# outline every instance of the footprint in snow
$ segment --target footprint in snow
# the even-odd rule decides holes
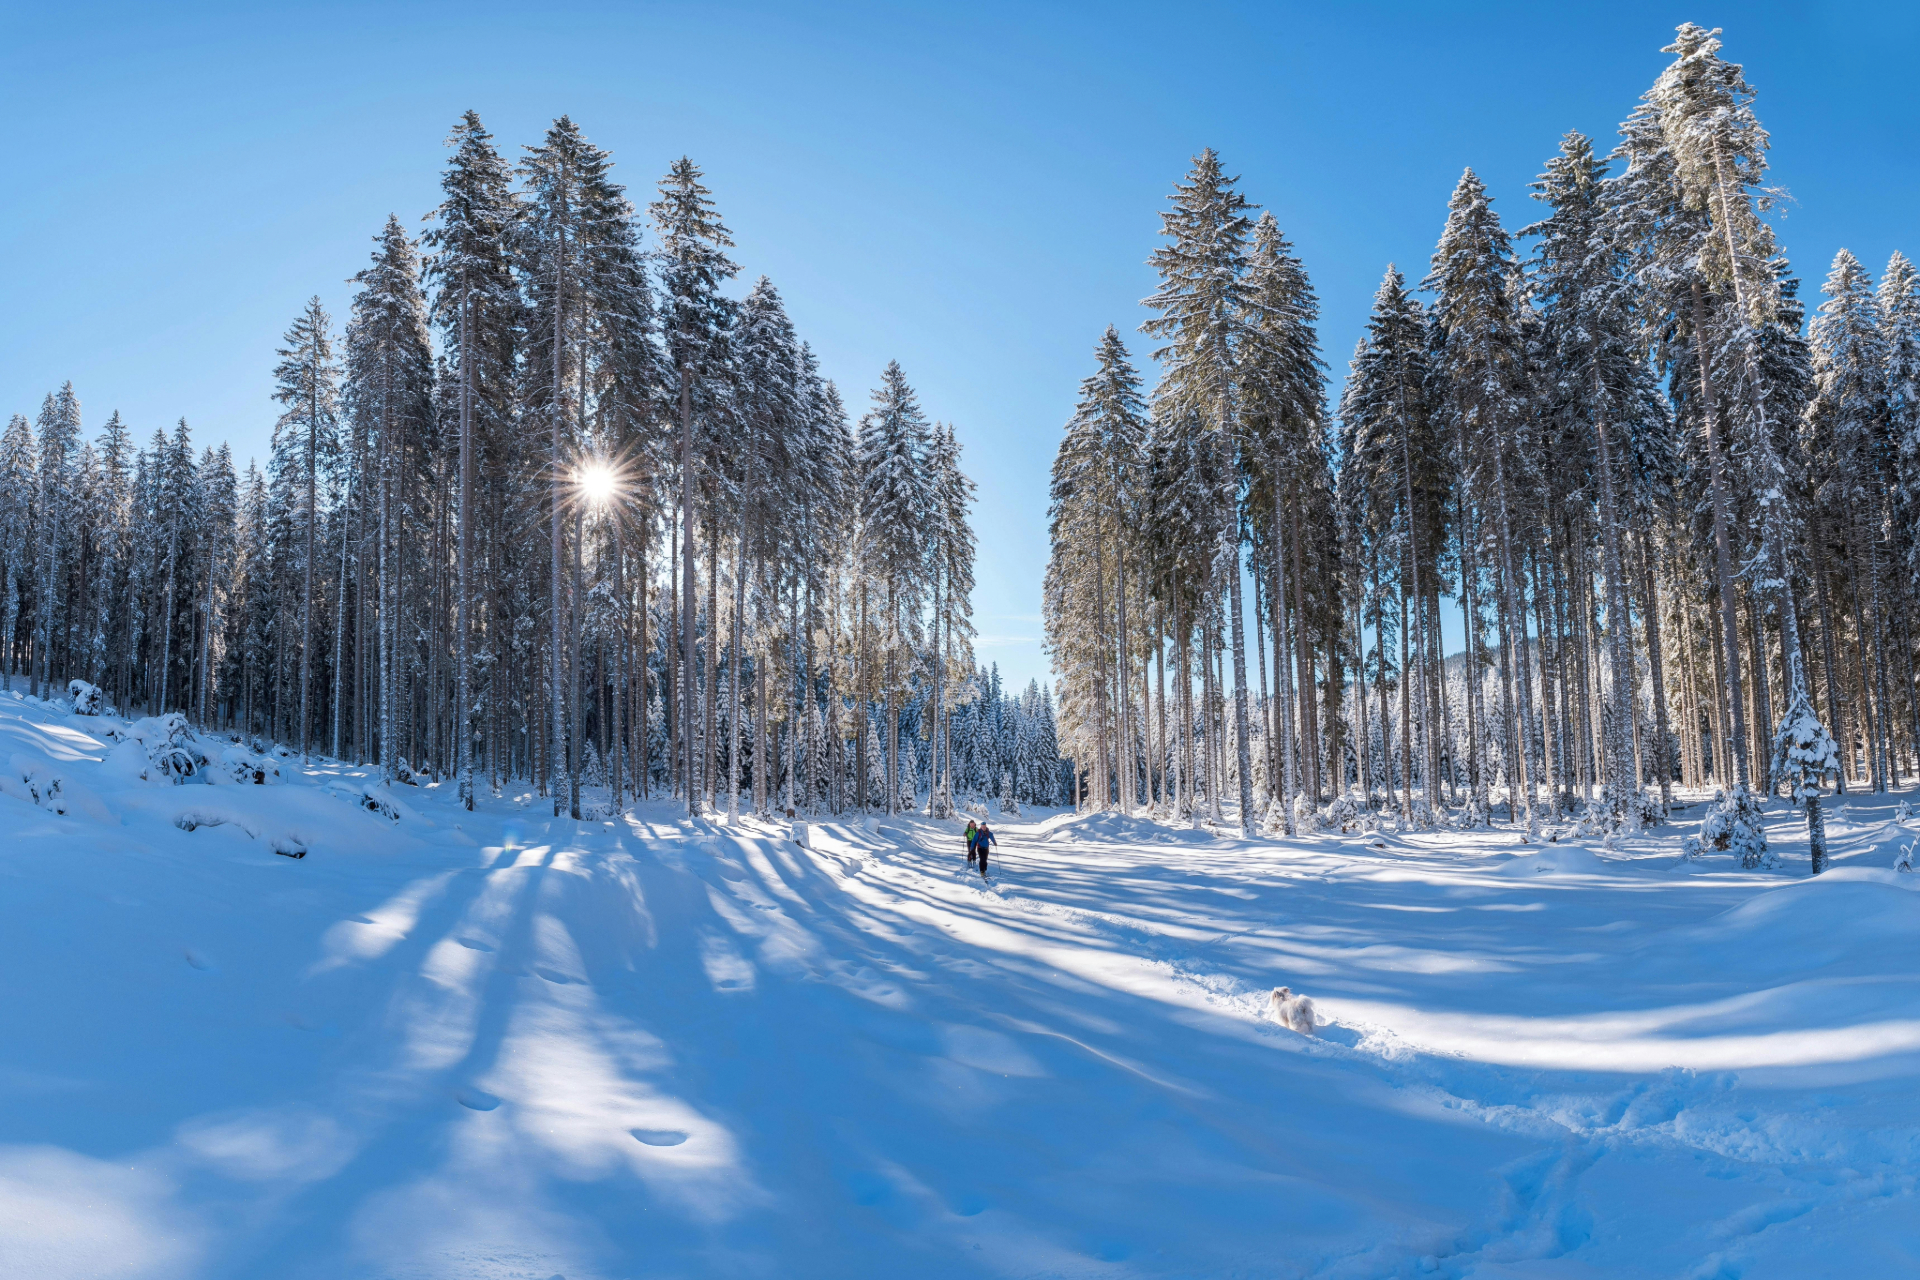
[[[475,1087],[469,1086],[456,1090],[454,1097],[461,1105],[475,1111],[491,1111],[499,1107],[502,1100],[497,1096]]]
[[[572,984],[585,985],[584,980],[544,967],[540,967],[533,970],[537,976],[551,983],[559,985],[568,985]]]
[[[631,1135],[643,1144],[656,1147],[669,1147],[681,1145],[687,1141],[689,1135],[683,1131],[667,1129],[652,1129],[636,1128],[629,1131]]]
[[[455,939],[460,945],[469,949],[481,952],[492,952],[496,949],[487,943],[472,939],[464,938]]]

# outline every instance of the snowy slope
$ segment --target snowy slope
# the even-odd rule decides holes
[[[1920,878],[1889,871],[1904,835],[1888,799],[1850,797],[1831,818],[1836,870],[1820,879],[1677,858],[1682,825],[1620,848],[1520,845],[1511,833],[1344,836],[1251,844],[1142,820],[1064,815],[1004,824],[993,886],[967,876],[953,829],[911,817],[822,823],[805,851],[781,827],[693,824],[661,802],[618,824],[555,822],[528,796],[459,814],[447,788],[398,788],[397,821],[364,807],[365,775],[320,765],[263,787],[140,780],[97,721],[0,694],[0,1112],[0,1275],[11,1277],[629,1277],[1086,1276],[1870,1277],[1920,1273]],[[1264,1017],[1265,990],[1282,982],[1313,996],[1327,1025],[1310,1041]],[[1781,807],[1771,831],[1790,850],[1796,817]]]

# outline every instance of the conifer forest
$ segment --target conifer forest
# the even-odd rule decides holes
[[[563,115],[516,165],[470,111],[452,129],[440,203],[416,234],[396,215],[377,231],[344,320],[313,299],[292,319],[270,373],[277,412],[270,458],[241,468],[226,445],[197,443],[186,419],[142,442],[116,412],[88,440],[75,387],[48,394],[35,420],[14,414],[0,443],[0,548],[5,672],[37,695],[86,681],[120,709],[183,713],[201,729],[378,768],[386,781],[453,778],[470,809],[475,788],[531,786],[572,818],[620,810],[628,799],[681,796],[692,812],[954,809],[956,802],[1052,803],[1065,792],[1048,689],[1003,690],[997,670],[973,665],[971,494],[954,429],[928,420],[899,365],[885,367],[866,407],[850,409],[789,320],[780,292],[763,276],[734,299],[730,236],[696,165],[679,160],[642,210],[615,179],[612,158]]]
[[[1143,331],[1158,377],[1149,388],[1117,327],[1101,335],[1054,465],[1045,617],[1060,680],[1060,738],[1089,804],[1288,833],[1374,814],[1418,825],[1539,824],[1573,814],[1608,833],[1662,823],[1679,785],[1718,793],[1703,838],[1755,865],[1769,856],[1756,816],[1767,793],[1818,798],[1821,789],[1883,791],[1920,769],[1915,650],[1920,582],[1920,273],[1897,252],[1876,278],[1843,249],[1816,290],[1804,288],[1769,219],[1768,134],[1743,68],[1725,57],[1719,32],[1686,24],[1612,146],[1570,131],[1531,185],[1534,208],[1502,217],[1471,168],[1458,179],[1428,264],[1387,264],[1336,404],[1329,401],[1329,360],[1348,336],[1322,333],[1308,266],[1211,149],[1202,152],[1168,199]]]

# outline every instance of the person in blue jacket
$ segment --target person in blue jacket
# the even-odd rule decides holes
[[[997,842],[989,826],[983,821],[974,833],[973,842],[979,870],[983,880],[988,877],[988,848]]]

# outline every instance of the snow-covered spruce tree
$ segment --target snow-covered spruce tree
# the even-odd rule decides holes
[[[1138,532],[1146,510],[1144,463],[1147,422],[1139,379],[1116,328],[1109,326],[1095,348],[1096,372],[1082,381],[1080,397],[1055,457],[1050,494],[1051,576],[1060,606],[1050,618],[1049,645],[1072,690],[1069,705],[1086,711],[1069,719],[1069,735],[1084,740],[1097,809],[1113,804],[1130,814],[1136,798],[1129,694],[1134,653],[1127,602],[1140,578]]]
[[[73,466],[80,441],[80,407],[70,382],[45,398],[37,425],[38,466],[37,527],[39,562],[35,593],[38,606],[33,650],[34,663],[30,686],[40,696],[53,697],[57,670],[64,670],[66,655],[54,653],[64,638],[59,623],[63,622],[67,600],[67,567],[73,551],[78,499],[74,483]]]
[[[1698,385],[1697,415],[1703,421],[1725,681],[1724,709],[1734,788],[1750,783],[1745,674],[1761,675],[1741,656],[1732,518],[1736,492],[1728,412],[1745,419],[1743,435],[1759,508],[1761,570],[1780,607],[1790,693],[1802,689],[1791,577],[1788,518],[1759,348],[1765,329],[1774,322],[1777,300],[1771,230],[1760,216],[1769,201],[1763,182],[1769,141],[1752,110],[1753,94],[1739,66],[1720,58],[1717,33],[1688,23],[1665,51],[1676,55],[1625,125],[1620,153],[1630,162],[1618,185],[1622,232],[1634,256],[1636,277],[1669,325],[1686,333],[1684,356]]]
[[[370,475],[363,478],[360,492],[371,495],[379,625],[379,758],[383,780],[390,784],[397,778],[401,749],[400,719],[407,696],[402,669],[405,641],[402,598],[409,541],[400,525],[409,487],[404,464],[430,422],[433,406],[433,366],[416,250],[396,217],[390,216],[376,242],[371,264],[352,279],[358,286],[346,334],[343,402],[354,441],[367,451]],[[335,713],[334,752],[340,753],[339,714]],[[345,682],[335,677],[336,708]],[[344,581],[335,588],[344,596]]]
[[[889,813],[897,812],[901,701],[906,697],[912,651],[919,647],[921,615],[926,596],[927,567],[922,534],[931,515],[932,497],[925,463],[931,428],[897,362],[889,362],[873,395],[872,407],[860,422],[857,464],[860,500],[859,557],[862,591],[870,595],[865,645],[869,670],[880,680],[874,688],[884,702],[886,722],[885,794]]]
[[[1530,422],[1525,320],[1515,289],[1517,272],[1511,245],[1482,183],[1469,168],[1457,184],[1426,286],[1436,294],[1431,316],[1438,340],[1434,372],[1442,387],[1442,411],[1454,423],[1475,522],[1490,538],[1493,590],[1500,618],[1502,665],[1512,683],[1512,713],[1517,719],[1508,765],[1509,789],[1518,793],[1524,822],[1533,827],[1533,661],[1526,633],[1524,558],[1538,483],[1528,431]]]
[[[581,515],[578,478],[585,454],[590,354],[587,348],[595,301],[591,288],[594,260],[605,248],[622,246],[630,237],[630,210],[622,189],[610,177],[611,157],[590,143],[569,116],[556,120],[539,146],[530,148],[520,170],[526,186],[519,269],[528,291],[527,362],[522,371],[522,407],[544,419],[548,435],[546,511],[549,543],[548,648],[550,741],[549,774],[555,813],[580,818],[578,797],[582,714],[578,674],[582,607],[578,537],[570,566],[567,530]]]
[[[1326,417],[1324,368],[1315,331],[1319,305],[1306,271],[1270,213],[1263,213],[1255,227],[1243,294],[1244,332],[1240,354],[1248,495],[1245,515],[1252,537],[1250,566],[1267,604],[1274,643],[1275,696],[1268,707],[1267,741],[1278,743],[1278,755],[1269,767],[1266,808],[1304,790],[1320,796],[1320,713],[1313,682],[1314,635],[1337,635],[1343,616],[1331,454]],[[1344,679],[1336,662],[1328,673],[1335,690]],[[1344,783],[1337,775],[1331,788],[1338,792]]]
[[[1821,803],[1822,784],[1839,773],[1838,747],[1818,716],[1806,692],[1799,693],[1789,708],[1773,744],[1772,778],[1787,785],[1794,803],[1804,806],[1809,834],[1812,873],[1818,875],[1826,869],[1827,857]]]
[[[1887,431],[1889,349],[1882,330],[1882,312],[1868,275],[1852,254],[1843,249],[1837,254],[1823,291],[1828,297],[1809,326],[1817,393],[1807,412],[1811,448],[1827,455],[1831,464],[1822,468],[1819,500],[1823,529],[1831,532],[1861,610],[1857,639],[1864,683],[1870,681],[1869,700],[1879,711],[1866,733],[1869,776],[1874,790],[1885,791],[1892,785],[1893,731],[1889,651],[1894,587],[1884,551],[1894,512],[1893,497],[1899,484],[1897,452]]]
[[[231,604],[234,565],[240,533],[238,484],[229,447],[224,442],[217,448],[204,450],[195,477],[199,500],[195,557],[199,569],[194,608],[199,620],[193,630],[198,646],[192,665],[196,675],[188,704],[190,717],[205,730],[216,728],[216,672],[224,662],[227,630],[222,617]]]
[[[1608,677],[1604,762],[1609,828],[1639,826],[1639,785],[1632,732],[1637,681],[1631,613],[1629,522],[1635,513],[1644,513],[1670,481],[1670,420],[1647,361],[1626,254],[1613,237],[1603,182],[1605,167],[1583,135],[1571,132],[1534,187],[1534,196],[1550,206],[1552,214],[1523,233],[1539,238],[1529,268],[1529,284],[1542,313],[1553,375],[1544,392],[1549,412],[1559,419],[1561,447],[1554,451],[1556,469],[1578,469],[1593,477],[1586,498],[1597,511],[1602,545]],[[1663,804],[1670,796],[1670,768],[1665,763],[1665,700],[1656,700],[1654,769],[1662,779]]]
[[[295,728],[303,758],[310,758],[312,727],[312,640],[320,487],[323,469],[331,469],[337,461],[339,410],[338,391],[339,371],[334,357],[330,318],[317,295],[311,299],[284,336],[276,369],[274,398],[286,407],[275,425],[274,463],[289,483],[298,506],[294,518],[300,535],[296,705],[298,722]]]
[[[978,486],[959,468],[961,447],[951,425],[936,426],[929,453],[932,505],[929,550],[933,599],[931,661],[934,705],[931,726],[933,772],[929,797],[929,815],[948,817],[954,812],[949,705],[959,677],[972,663],[971,593],[974,585],[975,540],[969,519]]]
[[[1156,416],[1206,428],[1220,438],[1208,444],[1236,460],[1242,444],[1242,352],[1247,318],[1246,299],[1247,241],[1252,232],[1251,207],[1222,169],[1218,155],[1208,147],[1170,197],[1172,209],[1162,213],[1162,235],[1167,241],[1149,258],[1161,281],[1144,303],[1160,314],[1142,324],[1142,330],[1166,344],[1154,352],[1164,372],[1155,394]],[[1228,482],[1211,496],[1228,516],[1220,520],[1223,543],[1233,549],[1226,576],[1234,683],[1234,714],[1238,748],[1239,822],[1243,836],[1252,836],[1254,827],[1241,575],[1238,570],[1237,484]]]
[[[19,667],[20,633],[30,612],[37,567],[34,562],[35,473],[31,427],[25,415],[12,414],[4,434],[0,434],[0,594],[0,626],[0,646],[4,646],[4,658],[0,660],[9,689]]]
[[[757,593],[756,662],[770,665],[781,636],[776,620],[780,585],[749,565],[796,564],[800,559],[788,515],[796,509],[788,483],[793,473],[796,450],[802,446],[804,405],[800,397],[795,337],[778,292],[763,275],[740,305],[733,330],[734,368],[730,457],[719,460],[730,491],[728,504],[735,537],[729,655],[728,717],[735,730],[729,745],[728,821],[738,821],[741,683],[747,650],[748,580],[760,580],[767,589]],[[798,749],[788,752],[789,791],[778,806],[783,810],[801,807],[791,788],[799,784]],[[804,728],[797,713],[798,696],[781,698],[795,747]],[[787,656],[798,682],[798,667],[790,650]]]
[[[511,240],[518,218],[511,171],[475,112],[465,112],[446,141],[454,153],[442,177],[443,201],[429,217],[435,223],[421,240],[432,253],[425,263],[427,276],[437,287],[432,310],[458,381],[458,457],[454,641],[456,769],[462,807],[472,809],[477,690],[473,679],[476,585],[487,545],[479,541],[475,525],[483,519],[478,479],[505,461],[504,439],[511,424],[514,362],[520,300],[511,271]]]
[[[1882,274],[1877,296],[1885,355],[1888,438],[1898,457],[1899,481],[1895,527],[1906,535],[1895,547],[1910,584],[1920,580],[1920,537],[1915,536],[1916,522],[1920,522],[1920,273],[1903,253],[1895,251]],[[1915,727],[1914,742],[1920,747],[1920,726]],[[1920,714],[1920,699],[1915,700],[1916,714]]]
[[[690,710],[695,704],[695,661],[696,569],[694,519],[696,471],[702,460],[695,443],[695,421],[711,422],[725,392],[726,339],[733,306],[718,290],[738,269],[724,252],[733,244],[696,166],[683,156],[660,182],[658,198],[648,209],[661,241],[656,257],[661,296],[660,320],[671,399],[677,410],[680,538],[679,595],[679,706]],[[681,766],[691,815],[702,810],[692,716],[685,711],[679,715]]]
[[[1417,776],[1432,798],[1437,770],[1429,691],[1433,666],[1428,657],[1425,612],[1438,575],[1438,555],[1447,531],[1450,470],[1433,403],[1436,376],[1429,363],[1423,309],[1406,291],[1400,272],[1390,265],[1375,296],[1366,338],[1356,354],[1342,401],[1342,501],[1360,543],[1357,548],[1370,559],[1382,732],[1387,731],[1387,671],[1399,671],[1400,718],[1398,776],[1403,789],[1401,808],[1409,820],[1415,813],[1414,780]],[[1396,662],[1383,651],[1389,636],[1399,638],[1400,655]],[[1383,572],[1389,589],[1379,590]]]

